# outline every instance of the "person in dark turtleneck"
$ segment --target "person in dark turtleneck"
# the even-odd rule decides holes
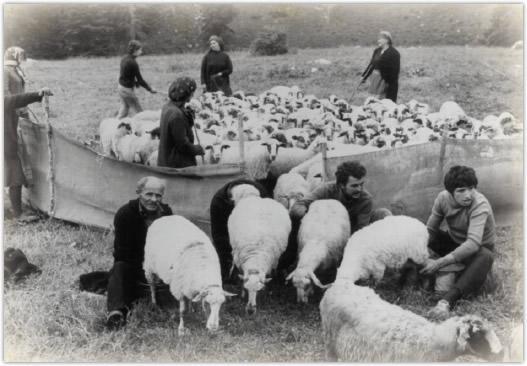
[[[204,57],[202,61],[201,74],[201,83],[204,91],[211,92],[222,91],[227,96],[232,96],[232,91],[230,85],[230,81],[229,76],[233,70],[232,63],[230,57],[223,51],[224,47],[223,40],[219,37],[214,35],[210,37],[209,42],[210,49]]]

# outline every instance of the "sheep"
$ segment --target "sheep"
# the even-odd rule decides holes
[[[160,123],[158,119],[158,121],[142,120],[137,120],[134,118],[132,118],[132,125],[131,125],[133,133],[138,136],[141,136],[154,130],[157,128],[159,129]]]
[[[449,361],[464,353],[474,353],[485,358],[495,360],[501,357],[503,349],[499,340],[489,323],[478,316],[472,315],[451,318],[440,323],[432,322],[419,315],[383,300],[371,288],[354,285],[351,281],[337,281],[325,293],[320,304],[320,312],[325,346],[329,359],[350,362],[424,362]]]
[[[216,331],[219,326],[219,310],[226,296],[234,296],[223,290],[219,260],[215,249],[210,240],[204,232],[191,222],[182,216],[174,215],[162,217],[154,221],[149,228],[147,233],[143,266],[146,278],[150,286],[152,303],[156,305],[154,274],[169,286],[170,291],[179,303],[179,321],[178,334],[182,335],[188,332],[184,325],[183,315],[186,307],[186,301],[208,303],[210,307],[210,313],[205,327],[210,331]]]
[[[158,155],[158,150],[156,150],[151,153],[146,162],[145,165],[150,166],[157,167]]]
[[[457,122],[457,121],[462,119],[466,119],[466,114],[460,106],[456,103],[452,101],[447,101],[442,104],[439,111],[440,115],[446,120],[450,122]]]
[[[328,199],[326,200],[317,200],[311,204],[308,212],[302,219],[298,235],[298,263],[296,269],[287,276],[286,280],[292,280],[293,284],[297,290],[297,302],[308,303],[308,297],[313,291],[313,283],[321,288],[325,288],[315,274],[316,269],[324,271],[337,266],[342,258],[343,251],[351,231],[349,215],[344,206],[338,200]]]
[[[269,139],[245,143],[245,167],[247,176],[251,179],[265,179],[268,175],[270,166],[272,162],[276,157],[281,143],[275,139],[271,138]],[[224,143],[221,149],[222,153],[221,154],[220,163],[238,163],[240,160],[240,152],[238,143]]]
[[[402,215],[400,216],[388,216],[357,231],[350,237],[346,245],[342,262],[337,273],[337,279],[346,279],[354,282],[372,277],[375,283],[379,282],[383,277],[386,266],[399,271],[409,260],[418,265],[424,266],[429,256],[427,247],[429,235],[425,225],[417,219]]]
[[[115,144],[115,153],[118,159],[128,162],[146,163],[149,157],[154,151],[158,150],[159,144],[159,140],[150,134],[146,134],[142,136],[138,136],[131,134],[129,134],[117,140]]]
[[[248,301],[246,308],[247,314],[253,314],[256,310],[256,293],[263,289],[266,283],[271,280],[265,277],[270,274],[276,269],[280,256],[286,249],[291,228],[291,220],[287,211],[282,205],[272,199],[251,196],[239,199],[228,219],[228,229],[233,255],[233,263],[242,272],[243,286],[248,294]]]
[[[280,176],[277,181],[274,189],[274,193],[273,198],[277,201],[281,203],[285,208],[289,210],[294,204],[298,200],[303,198],[309,192],[308,188],[308,184],[306,180],[299,174],[295,173],[285,173]]]
[[[317,136],[305,150],[297,147],[285,148],[280,149],[275,160],[271,163],[269,172],[274,177],[278,177],[283,174],[289,172],[291,169],[308,160],[321,151],[321,144],[327,140],[321,136]]]
[[[118,140],[122,138],[122,137],[131,133],[131,124],[129,123],[129,119],[125,119],[121,120],[114,118],[108,118],[102,120],[99,127],[99,133],[103,155],[107,156],[116,155],[115,153],[116,151],[115,146]]]
[[[161,110],[144,110],[134,115],[133,118],[134,120],[143,121],[159,121],[161,117]]]

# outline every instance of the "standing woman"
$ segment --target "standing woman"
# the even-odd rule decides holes
[[[141,112],[143,110],[134,91],[134,87],[141,86],[153,94],[157,93],[157,91],[151,88],[142,77],[136,58],[142,54],[142,46],[140,42],[136,40],[131,40],[128,45],[128,54],[122,58],[120,65],[120,74],[118,87],[118,91],[121,101],[121,106],[118,115],[119,120],[120,119],[128,116],[130,107],[134,109],[136,113]]]
[[[398,80],[400,69],[400,54],[392,45],[392,38],[390,33],[386,31],[380,31],[378,42],[379,47],[374,50],[372,58],[368,66],[362,75],[361,84],[365,82],[367,78],[371,75],[370,84],[368,92],[380,99],[386,98],[396,102],[398,90]]]
[[[199,145],[194,145],[194,135],[192,130],[194,123],[194,112],[188,107],[184,105],[191,99],[196,88],[196,84],[194,80],[188,77],[180,77],[170,85],[168,92],[169,100],[162,108],[160,124],[160,141],[158,153],[158,166],[162,166],[176,168],[182,168],[196,165],[196,155],[204,155],[204,149]]]
[[[224,47],[223,40],[219,37],[214,35],[210,37],[209,42],[210,49],[204,57],[202,61],[201,74],[201,83],[204,90],[211,92],[222,91],[227,96],[231,96],[232,94],[229,77],[233,70],[232,63],[230,57],[223,51]]]

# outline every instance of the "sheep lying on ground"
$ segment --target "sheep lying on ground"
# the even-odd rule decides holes
[[[390,268],[400,270],[409,260],[418,265],[424,266],[429,256],[427,247],[429,235],[426,226],[417,219],[402,215],[400,216],[388,216],[361,229],[353,234],[346,245],[342,262],[337,273],[337,279],[345,279],[354,283],[359,280],[373,278],[374,282],[378,282],[383,278],[385,269]]]
[[[286,279],[292,281],[297,290],[297,302],[308,303],[308,297],[313,291],[313,283],[322,288],[326,288],[319,281],[314,272],[318,270],[326,270],[339,265],[343,251],[350,234],[350,226],[349,215],[343,204],[336,200],[315,200],[310,206],[309,210],[302,220],[298,235],[298,263],[296,268]]]
[[[117,141],[121,139],[125,135],[131,134],[131,124],[129,123],[129,119],[125,119],[121,120],[114,118],[106,118],[101,121],[99,128],[99,133],[102,149],[103,155],[107,156],[116,155],[116,147]]]
[[[181,336],[187,331],[184,325],[183,316],[186,306],[185,301],[208,303],[210,307],[210,313],[206,326],[208,330],[213,331],[217,330],[219,325],[219,310],[226,296],[232,295],[222,290],[222,284],[219,260],[216,251],[207,235],[195,225],[182,216],[173,215],[156,219],[149,228],[147,234],[145,248],[145,256],[143,267],[147,279],[151,289],[152,303],[156,304],[154,278],[155,274],[164,282],[169,285],[170,291],[179,302],[180,321],[178,331]]]
[[[246,309],[249,314],[253,314],[256,309],[256,293],[263,289],[265,285],[270,279],[266,279],[266,275],[271,275],[276,268],[280,257],[286,249],[291,228],[291,221],[287,210],[279,203],[272,199],[253,196],[240,198],[232,192],[233,199],[235,202],[235,206],[228,220],[228,230],[231,243],[233,258],[233,263],[243,274],[243,285],[248,293],[248,301]]]
[[[492,360],[502,359],[503,349],[498,338],[487,321],[473,315],[451,318],[441,323],[430,322],[423,317],[382,300],[371,288],[354,285],[352,281],[338,280],[326,292],[320,304],[320,313],[327,354],[330,359],[348,362],[422,362],[449,361],[464,353],[473,353],[481,357]]]
[[[273,198],[282,204],[285,208],[289,210],[294,204],[298,200],[303,198],[309,192],[308,188],[308,184],[306,180],[299,174],[295,173],[287,173],[281,175],[278,179],[275,186]]]

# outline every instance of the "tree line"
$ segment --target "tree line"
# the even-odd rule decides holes
[[[523,37],[523,12],[521,4],[268,4],[125,4],[4,4],[4,47],[17,45],[27,50],[29,57],[51,59],[79,56],[113,56],[123,54],[130,39],[142,40],[146,52],[156,54],[196,52],[204,49],[211,34],[223,36],[228,50],[248,49],[253,41],[260,33],[272,31],[286,34],[289,47],[301,48],[314,47],[337,47],[343,45],[374,45],[379,30],[388,30],[392,33],[395,43],[400,46],[467,45],[484,45],[508,47]]]

